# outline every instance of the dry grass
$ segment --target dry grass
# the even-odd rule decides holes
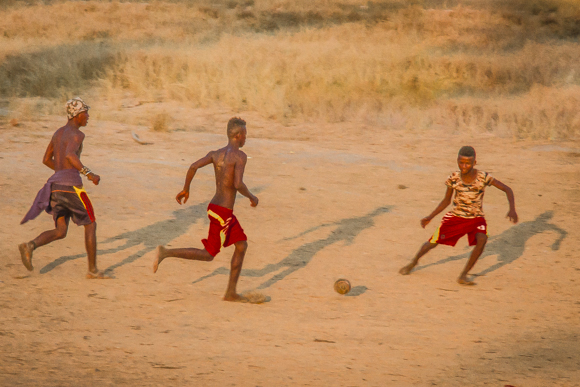
[[[149,2],[51,2],[30,6],[17,1],[0,13],[5,22],[0,28],[0,95],[62,98],[90,86],[101,98],[128,93],[142,100],[185,100],[199,107],[223,102],[237,110],[255,110],[281,121],[297,119],[338,121],[365,120],[390,127],[421,128],[439,126],[460,130],[484,131],[521,138],[576,138],[580,133],[579,113],[580,57],[580,8],[574,1],[468,1],[457,7],[452,1],[407,1],[390,0],[371,2],[355,0],[317,2],[272,0],[175,1]]]
[[[0,94],[24,97],[28,96],[43,97],[56,97],[65,96],[69,93],[77,93],[86,88],[87,82],[104,76],[106,68],[116,63],[115,53],[106,44],[84,43],[86,44],[62,45],[56,47],[18,55],[8,55],[0,66]]]
[[[152,121],[152,128],[154,131],[161,132],[165,132],[169,131],[169,125],[170,117],[168,113],[164,112],[162,112],[154,115]]]
[[[491,99],[483,98],[466,98],[449,101],[447,105],[429,114],[433,123],[439,120],[458,132],[472,131],[477,132],[485,131],[503,136],[513,136],[517,138],[548,139],[576,138],[580,133],[580,86],[575,85],[560,88],[536,86],[529,92],[516,97]]]
[[[56,114],[63,115],[64,108],[64,104],[55,99],[50,99],[38,97],[32,97],[30,98],[14,98],[10,100],[7,109],[8,113],[8,118],[18,121],[25,120],[35,120],[38,116]]]

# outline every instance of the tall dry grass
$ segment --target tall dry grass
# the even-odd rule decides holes
[[[104,76],[107,68],[112,66],[116,60],[116,53],[107,44],[85,43],[84,44],[62,45],[53,48],[12,56],[7,56],[0,66],[0,95],[11,95],[21,97],[29,96],[42,97],[60,97],[69,93],[81,92],[90,81]]]
[[[120,41],[134,41],[213,42],[223,34],[233,34],[282,31],[308,27],[319,28],[348,23],[356,23],[365,26],[387,21],[395,21],[399,27],[430,39],[448,33],[465,33],[472,38],[478,36],[488,41],[490,48],[508,48],[523,40],[562,39],[577,39],[580,35],[579,11],[580,6],[576,0],[383,0],[374,1],[360,0],[327,1],[293,0],[158,0],[152,1],[138,0],[121,2],[112,0],[90,1],[28,0],[2,0],[6,2],[37,5],[9,7],[1,11],[0,40],[3,46],[15,41],[22,43],[20,50],[37,49],[40,44],[44,47],[95,40]]]
[[[484,131],[521,138],[576,138],[580,132],[579,112],[580,58],[580,7],[573,1],[464,1],[457,7],[453,1],[419,0],[413,2],[390,0],[371,2],[355,0],[318,2],[274,0],[192,1],[188,0],[144,2],[73,2],[51,1],[51,5],[13,6],[0,12],[5,23],[0,26],[0,95],[62,98],[67,94],[91,87],[103,100],[123,92],[145,100],[178,100],[205,107],[219,102],[240,110],[255,110],[282,121],[297,119],[341,121],[362,119],[389,127],[422,128],[440,126],[455,130]]]
[[[115,67],[111,69],[102,84],[110,88],[122,88],[150,98],[163,92],[166,98],[188,101],[203,106],[217,99],[237,108],[248,108],[275,113],[283,110],[290,115],[316,116],[319,111],[329,107],[348,114],[348,106],[354,109],[369,104],[384,104],[392,100],[418,105],[425,105],[437,100],[472,95],[491,98],[528,92],[533,85],[560,87],[580,81],[580,52],[574,43],[553,46],[546,44],[530,43],[514,54],[488,54],[484,58],[473,54],[426,53],[415,45],[398,40],[389,42],[390,31],[381,28],[360,30],[353,26],[343,26],[317,31],[308,31],[286,36],[263,36],[252,39],[231,36],[208,48],[190,47],[154,47],[125,51]],[[242,46],[244,54],[234,55]]]

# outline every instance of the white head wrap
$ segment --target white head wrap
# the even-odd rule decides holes
[[[68,119],[72,119],[73,118],[80,113],[84,111],[88,111],[90,107],[87,105],[85,103],[80,97],[77,97],[67,101],[66,106],[67,115]]]

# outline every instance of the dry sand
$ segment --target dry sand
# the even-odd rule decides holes
[[[241,113],[248,123],[246,183],[260,197],[260,206],[251,208],[247,199],[239,197],[235,211],[250,240],[238,291],[255,291],[268,296],[268,302],[259,305],[223,303],[232,246],[210,263],[166,259],[155,276],[151,269],[155,246],[162,243],[172,247],[198,246],[207,233],[206,206],[213,193],[213,173],[210,167],[197,173],[188,203],[180,207],[173,198],[182,187],[188,164],[225,143],[224,127],[232,111],[181,109],[168,133],[151,132],[145,127],[92,118],[87,126],[83,162],[103,177],[99,186],[86,185],[98,216],[99,266],[115,278],[104,281],[85,279],[86,263],[82,228],[71,225],[67,238],[34,251],[34,272],[28,273],[20,261],[17,245],[52,227],[52,218],[45,214],[22,227],[18,224],[50,172],[40,161],[53,131],[65,123],[62,117],[47,117],[15,127],[0,123],[0,309],[0,386],[194,385],[199,386],[407,386],[411,385],[580,386],[580,266],[577,249],[580,233],[580,143],[523,142],[483,135],[402,132],[358,124],[301,124],[282,126],[253,113]],[[475,267],[477,287],[462,287],[455,283],[469,252],[465,238],[454,248],[442,246],[428,254],[409,277],[397,273],[438,226],[441,214],[424,231],[418,224],[443,198],[445,178],[455,169],[456,150],[466,143],[476,146],[479,166],[513,188],[521,223],[514,225],[504,218],[509,206],[503,192],[489,187],[484,204],[490,235],[486,251]],[[335,279],[348,278],[354,289],[345,297],[332,291]],[[122,115],[145,116],[154,103],[123,110]],[[153,145],[140,145],[131,139],[131,130]]]

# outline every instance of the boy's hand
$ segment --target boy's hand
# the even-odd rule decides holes
[[[183,203],[184,205],[187,201],[189,197],[189,192],[185,190],[183,190],[177,194],[176,198],[177,202],[181,205],[181,200],[184,199]]]
[[[100,176],[95,174],[91,172],[87,176],[88,180],[92,181],[94,185],[98,185],[100,181]]]
[[[256,207],[258,205],[259,199],[255,196],[251,196],[253,197],[250,197],[251,206],[254,207]]]
[[[515,224],[516,223],[518,222],[518,216],[515,210],[513,209],[512,209],[508,212],[507,217],[508,219]]]
[[[423,228],[425,228],[430,222],[432,220],[428,217],[424,217],[426,218],[421,219],[420,223],[422,227]]]

